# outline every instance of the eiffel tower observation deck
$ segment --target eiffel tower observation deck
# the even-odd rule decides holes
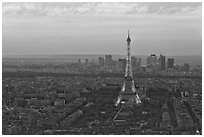
[[[136,90],[133,78],[131,62],[130,47],[130,45],[131,41],[129,32],[128,30],[127,45],[127,54],[126,65],[125,76],[122,88],[120,92],[115,105],[117,106],[121,104],[131,105],[132,106],[137,105],[141,103],[141,100]]]

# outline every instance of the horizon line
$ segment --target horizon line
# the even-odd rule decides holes
[[[125,55],[126,57],[126,54],[122,54],[110,53],[50,53],[52,54],[47,53],[45,54],[5,54],[3,55],[2,53],[2,58],[8,56],[40,56],[38,55],[43,56],[59,56],[74,55],[110,55],[114,56],[115,55],[123,56]],[[160,53],[156,54],[158,53],[151,53],[149,54],[131,54],[131,56],[148,56],[152,54],[160,55],[169,56],[202,56],[202,54],[191,54],[175,55],[167,55]]]

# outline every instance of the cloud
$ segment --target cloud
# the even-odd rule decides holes
[[[58,16],[79,15],[145,15],[153,15],[151,14],[158,15],[187,15],[194,16],[196,15],[201,16],[202,10],[202,4],[200,3],[5,3],[4,1],[2,9],[3,13],[3,16]]]

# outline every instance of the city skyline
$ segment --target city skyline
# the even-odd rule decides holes
[[[12,55],[41,54],[125,54],[126,47],[125,38],[126,40],[127,30],[130,30],[130,35],[132,39],[131,55],[148,55],[152,53],[170,55],[202,55],[202,3],[151,3],[89,3],[84,3],[3,3],[2,25],[3,30],[2,37],[2,47],[3,55]]]
[[[202,23],[202,3],[170,3],[138,3],[112,2],[60,3],[13,3],[3,3],[2,50],[2,135],[202,135]]]

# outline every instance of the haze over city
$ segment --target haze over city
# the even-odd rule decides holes
[[[124,3],[109,3],[86,3],[22,3],[3,3],[3,20],[2,47],[3,51],[2,62],[2,135],[8,135],[202,135],[202,12],[202,3]]]
[[[2,25],[3,31],[2,35],[3,55],[55,54],[126,54],[126,44],[127,30],[130,30],[130,34],[132,41],[131,51],[133,55],[148,55],[152,53],[170,55],[202,55],[202,3],[126,3],[121,3],[3,3],[2,6]]]

